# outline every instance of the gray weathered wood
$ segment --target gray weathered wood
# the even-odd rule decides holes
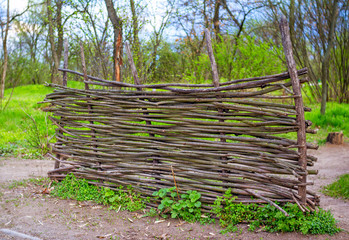
[[[344,136],[342,132],[332,132],[328,134],[326,141],[332,144],[335,144],[340,145],[344,143]]]
[[[68,41],[66,38],[64,41],[64,65],[63,65],[66,70],[68,67]],[[63,86],[67,86],[67,72],[63,72]]]
[[[136,85],[140,85],[141,83],[139,79],[137,71],[133,58],[128,42],[125,43],[126,52],[128,57],[128,61],[131,68],[132,73],[134,80],[134,81]]]
[[[114,87],[114,86],[123,87],[139,88],[162,89],[169,90],[175,92],[196,93],[211,92],[215,92],[227,90],[239,90],[264,86],[271,83],[276,82],[290,78],[288,72],[286,73],[278,74],[267,76],[255,78],[251,78],[241,79],[222,83],[218,83],[221,85],[226,87],[220,87],[216,88],[213,84],[189,84],[173,83],[163,84],[139,85],[122,82],[115,82],[88,75],[87,74],[88,79],[89,79],[103,83],[107,86]],[[83,73],[67,69],[63,69],[59,68],[58,70],[64,72],[75,74],[79,76],[84,76]],[[307,74],[307,68],[302,68],[304,69],[298,70],[298,76]],[[194,88],[194,89],[188,89],[168,88],[171,86]],[[306,79],[300,80],[304,82],[309,81]],[[235,84],[239,82],[244,82],[246,83]],[[207,89],[196,89],[197,88],[205,88]],[[284,84],[285,87],[288,87],[287,84]],[[206,88],[207,87],[215,87],[213,88]]]
[[[68,41],[66,38],[64,41],[64,62],[63,66],[66,70],[68,67]],[[64,160],[63,159],[63,157],[59,154],[57,154],[57,159],[56,157],[55,162],[54,169],[59,169],[60,167],[60,161]],[[62,83],[66,88],[67,84],[67,72],[63,72],[63,79]],[[60,134],[64,133],[60,130],[58,130]]]
[[[89,90],[89,85],[85,82],[89,79],[88,78],[86,67],[85,60],[84,51],[83,44],[84,43],[80,42],[80,48],[81,62],[83,71],[83,75],[85,84],[85,89],[88,90]]]
[[[219,87],[219,79],[217,65],[214,56],[213,52],[211,39],[209,30],[207,29],[205,29],[205,35],[206,39],[207,49],[211,64],[212,74],[214,86],[217,88]]]
[[[299,165],[306,171],[307,163],[306,157],[307,153],[306,138],[306,133],[304,113],[304,108],[301,90],[300,82],[297,73],[296,64],[293,55],[291,39],[290,40],[289,26],[285,16],[282,16],[280,20],[280,25],[279,25],[281,33],[283,46],[287,63],[288,69],[292,83],[293,92],[295,96],[295,107],[297,114],[297,123],[299,128],[297,132],[297,142],[299,154]],[[298,187],[298,193],[301,197],[301,203],[305,205],[306,203],[306,185]],[[307,179],[306,175],[301,177],[301,183],[306,183]]]

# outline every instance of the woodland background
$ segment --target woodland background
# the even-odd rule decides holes
[[[264,0],[249,1],[239,0],[230,1],[224,0],[175,0],[161,1],[125,0],[119,1],[103,0],[30,0],[27,7],[21,12],[9,10],[9,0],[1,2],[0,19],[2,45],[1,58],[1,99],[4,89],[27,84],[41,84],[47,82],[60,83],[61,77],[57,72],[57,67],[62,66],[63,40],[68,38],[69,46],[69,69],[80,71],[79,42],[83,41],[89,74],[106,79],[115,79],[115,61],[120,64],[121,81],[132,82],[130,71],[124,62],[123,42],[130,42],[140,77],[144,83],[165,82],[187,82],[198,83],[211,81],[210,65],[204,42],[204,28],[208,28],[214,36],[214,50],[221,81],[276,73],[286,70],[278,26],[278,20],[281,14],[286,15],[289,21],[294,53],[299,68],[308,67],[310,83],[304,94],[313,102],[318,102],[322,99],[322,109],[324,113],[326,100],[349,103],[348,87],[349,83],[349,3],[344,0],[294,0],[286,1]]]
[[[57,69],[63,66],[63,45],[66,38],[69,45],[69,69],[82,72],[80,53],[80,42],[83,43],[88,74],[113,81],[134,82],[123,46],[125,42],[129,41],[141,82],[146,83],[184,82],[189,83],[212,83],[211,67],[205,44],[204,29],[208,28],[211,33],[214,52],[221,82],[237,79],[273,74],[287,71],[278,24],[281,15],[285,15],[289,22],[294,54],[298,70],[307,66],[309,83],[302,85],[303,98],[307,106],[312,107],[314,111],[305,115],[319,131],[317,135],[308,135],[309,140],[324,143],[328,132],[333,131],[343,131],[345,137],[349,137],[349,2],[345,0],[258,0],[254,1],[236,0],[156,0],[152,1],[138,0],[30,0],[24,9],[11,9],[10,0],[1,0],[0,5],[0,28],[1,33],[0,68],[1,79],[0,90],[0,155],[13,154],[31,156],[29,148],[35,148],[33,157],[41,156],[49,150],[48,143],[54,139],[54,129],[47,119],[47,113],[42,112],[38,104],[52,89],[43,85],[47,82],[62,84],[62,75]],[[75,75],[68,75],[68,87],[83,88],[82,78]]]

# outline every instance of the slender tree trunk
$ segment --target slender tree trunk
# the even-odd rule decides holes
[[[138,20],[136,11],[135,2],[134,0],[130,0],[130,3],[132,15],[132,19],[133,37],[133,55],[139,52],[139,45],[138,30],[139,32],[138,25]],[[133,56],[133,57],[134,58],[136,56]]]
[[[59,58],[57,54],[55,43],[54,30],[54,25],[52,15],[52,9],[51,0],[47,0],[47,11],[48,21],[49,31],[48,29],[49,36],[48,36],[51,49],[51,55],[53,63],[52,65],[51,74],[51,79],[52,83],[59,84],[61,85],[63,83],[60,80],[58,72],[59,64]]]
[[[213,20],[215,36],[218,43],[219,42],[221,41],[220,34],[220,29],[219,12],[221,4],[221,2],[220,0],[216,0],[215,2],[214,11],[214,15]]]
[[[2,108],[2,103],[4,96],[5,84],[7,69],[8,61],[7,42],[8,33],[9,27],[9,21],[10,23],[9,14],[9,0],[7,0],[7,18],[6,22],[5,35],[3,41],[3,46],[4,62],[2,74],[1,79],[0,99],[1,103],[1,110]]]
[[[111,20],[113,26],[114,34],[114,42],[113,47],[114,45],[113,58],[113,79],[116,81],[121,81],[121,75],[122,55],[122,23],[121,19],[117,16],[112,0],[105,0],[106,7],[108,12],[109,19]]]
[[[139,69],[140,65],[140,44],[138,34],[139,30],[137,12],[136,14],[135,4],[134,0],[130,0],[130,4],[132,16],[133,37],[133,55],[135,63],[138,69]]]
[[[338,5],[337,7],[338,0],[334,0],[333,3],[331,10],[331,16],[329,33],[328,38],[328,45],[326,49],[325,48],[325,53],[322,62],[321,76],[322,86],[321,108],[321,114],[324,115],[326,111],[326,106],[328,90],[329,67],[329,64],[331,52],[332,48],[333,48],[334,42],[335,27],[338,14]]]
[[[57,0],[56,6],[57,6],[56,24],[57,28],[57,36],[58,34],[57,43],[57,57],[60,62],[63,50],[63,31],[62,16],[62,12],[63,0]]]

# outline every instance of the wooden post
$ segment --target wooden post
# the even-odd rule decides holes
[[[66,38],[64,41],[64,63],[63,67],[64,69],[68,69],[68,41]],[[67,86],[67,72],[64,71],[63,74],[63,86]]]
[[[217,65],[214,57],[211,40],[210,34],[208,29],[205,29],[205,35],[206,39],[207,49],[211,64],[212,73],[213,79],[213,83],[215,87],[219,87],[219,78],[218,74]]]
[[[66,69],[68,68],[68,42],[66,38],[64,41],[64,63],[63,68]],[[60,166],[60,160],[63,160],[63,158],[60,154],[56,154],[56,158],[55,162],[54,169],[58,169]],[[62,83],[66,88],[67,84],[67,72],[63,71],[63,81]],[[62,130],[58,130],[60,134],[63,134],[63,132]]]
[[[134,80],[135,84],[137,85],[141,85],[141,83],[138,77],[138,75],[136,67],[134,63],[133,57],[129,46],[128,42],[125,43],[126,51],[126,52],[128,56],[128,61],[131,68],[132,73]]]
[[[88,81],[88,79],[85,60],[84,54],[84,50],[82,42],[80,40],[80,42],[81,59],[82,65],[84,78],[85,86],[85,90],[89,90],[89,86],[88,83],[85,82]],[[92,140],[93,138],[95,142],[97,141],[96,138],[96,131],[92,129],[91,128],[92,136]],[[91,113],[92,107],[89,103],[88,106],[89,113]],[[93,121],[89,121],[89,123],[93,125],[94,123]],[[101,164],[101,162],[98,162],[99,167]],[[87,98],[90,98],[89,94],[88,96],[87,94]],[[97,148],[97,145],[94,145],[95,148]],[[94,152],[97,152],[97,150],[94,150]],[[88,100],[87,101],[88,103]]]
[[[293,55],[291,39],[290,40],[289,26],[285,16],[282,16],[279,25],[281,33],[283,46],[285,54],[289,74],[292,82],[293,92],[295,99],[296,118],[298,126],[297,137],[297,141],[299,156],[298,164],[306,171],[307,165],[307,158],[306,135],[305,123],[304,112],[304,108],[301,90],[300,82],[297,73],[296,64]],[[303,175],[300,180],[304,185],[298,186],[298,193],[301,197],[302,204],[306,204],[306,186],[307,176]]]
[[[205,29],[205,33],[207,48],[208,54],[210,59],[212,72],[214,88],[215,86],[216,88],[220,86],[218,72],[217,66],[214,55],[212,47],[212,44],[209,30],[207,29]],[[221,139],[220,137],[220,142],[226,142],[226,140],[224,137],[224,133],[220,133],[220,134],[222,137]],[[222,115],[223,111],[223,109],[219,108],[218,111],[219,115]],[[227,157],[221,157],[221,159],[223,162],[227,161]],[[222,170],[223,175],[228,172],[226,170]],[[219,122],[223,122],[225,121],[220,119]],[[222,99],[220,98],[222,97],[217,97],[218,100]]]
[[[84,76],[85,88],[87,90],[89,90],[89,86],[88,83],[85,82],[88,81],[86,66],[85,62],[84,51],[82,42],[80,42],[80,43],[81,59],[83,71]]]
[[[127,41],[125,44],[127,56],[128,56],[128,61],[131,68],[131,69],[135,84],[137,85],[141,85],[141,83],[139,79],[136,67],[134,63],[134,62],[131,50]],[[160,174],[154,173],[156,179],[160,181],[161,179],[159,175]],[[146,121],[146,125],[150,126],[152,125],[151,121],[147,120]],[[153,158],[153,164],[158,164],[161,162],[158,160],[154,160]],[[150,138],[151,137],[155,137],[155,134],[151,133],[149,133]],[[142,88],[137,88],[138,91],[142,91]],[[144,112],[143,115],[150,115],[146,112]],[[147,110],[147,108],[142,108],[142,110]],[[143,98],[141,98],[141,100],[146,100]]]

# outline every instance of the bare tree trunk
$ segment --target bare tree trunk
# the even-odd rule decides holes
[[[329,32],[328,39],[328,45],[326,49],[325,48],[325,53],[322,62],[322,68],[321,73],[322,79],[321,77],[322,87],[321,108],[321,114],[324,115],[326,111],[326,105],[328,90],[329,67],[329,64],[331,52],[334,42],[335,27],[338,14],[338,5],[337,7],[338,0],[334,0],[333,3],[331,10],[331,19]]]
[[[138,24],[138,20],[136,11],[135,2],[134,0],[130,0],[130,3],[132,15],[132,19],[133,37],[133,58],[134,56],[139,54],[139,47],[140,49],[139,43],[138,30],[139,32]],[[138,61],[137,62],[138,55],[136,59],[136,65]]]
[[[60,60],[56,50],[55,44],[54,31],[53,29],[54,27],[52,15],[52,11],[51,0],[47,0],[47,11],[49,30],[48,29],[49,37],[49,41],[51,48],[51,52],[53,63],[53,65],[51,71],[51,79],[52,83],[59,84],[61,85],[62,84],[58,72],[59,64],[59,60]],[[61,28],[59,31],[63,31]]]
[[[213,20],[215,36],[218,43],[219,42],[221,41],[220,34],[220,29],[219,12],[221,4],[221,2],[220,0],[216,0],[215,2],[214,11],[214,15]]]
[[[113,58],[113,63],[114,61],[113,68],[114,73],[112,78],[116,81],[121,81],[121,75],[122,55],[122,23],[121,19],[117,16],[112,0],[105,0],[106,7],[108,12],[109,19],[111,20],[113,26],[114,34],[114,42],[113,47],[114,45]]]
[[[58,39],[57,37],[57,57],[60,62],[60,60],[62,55],[63,49],[63,31],[62,16],[62,12],[63,0],[57,0],[57,4],[56,2],[57,8],[56,23]]]
[[[135,4],[134,0],[130,0],[130,4],[132,16],[133,37],[133,56],[137,67],[139,70],[140,64],[140,44],[138,34],[139,30],[138,19],[136,11]]]
[[[9,17],[9,0],[7,0],[7,18],[6,22],[5,35],[3,41],[3,47],[4,61],[3,70],[1,78],[1,87],[0,92],[1,110],[2,108],[2,103],[4,96],[5,84],[7,69],[8,61],[7,42],[8,33],[9,27],[10,18]]]

